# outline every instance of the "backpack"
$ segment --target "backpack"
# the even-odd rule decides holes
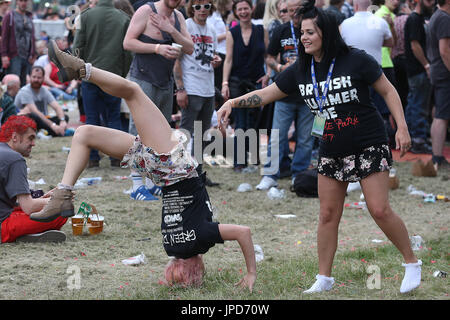
[[[318,197],[318,174],[317,169],[307,169],[302,171],[294,178],[294,182],[290,189],[291,191],[296,193],[300,197],[312,198],[313,197]]]

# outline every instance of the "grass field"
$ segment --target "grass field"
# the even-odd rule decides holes
[[[86,169],[82,177],[102,176],[101,184],[77,190],[75,202],[76,211],[82,201],[93,204],[105,218],[104,232],[97,235],[72,236],[70,219],[62,229],[67,235],[66,243],[59,244],[26,244],[22,243],[2,244],[0,248],[0,299],[183,299],[240,299],[264,300],[281,299],[449,299],[449,278],[437,278],[432,275],[435,270],[449,271],[449,254],[450,240],[448,230],[450,218],[450,202],[424,203],[423,198],[408,194],[407,187],[411,185],[428,193],[450,195],[450,180],[442,174],[434,178],[415,177],[410,174],[411,162],[395,163],[400,181],[400,188],[390,193],[391,206],[403,219],[411,235],[420,235],[425,241],[425,247],[416,253],[423,262],[421,287],[412,293],[401,295],[399,290],[404,270],[401,256],[380,230],[365,210],[346,209],[341,220],[338,249],[332,271],[337,283],[331,292],[313,295],[301,294],[314,282],[317,271],[316,234],[318,215],[318,199],[299,198],[289,190],[290,180],[280,180],[280,188],[286,189],[286,198],[282,200],[270,200],[264,191],[236,192],[236,188],[243,182],[248,182],[254,187],[260,180],[258,173],[238,174],[229,169],[204,167],[213,181],[221,182],[221,186],[208,189],[218,222],[251,226],[254,244],[261,245],[265,258],[257,264],[258,277],[252,294],[233,286],[245,273],[245,263],[237,242],[229,242],[213,247],[204,257],[207,272],[202,287],[186,289],[161,285],[162,271],[168,259],[161,245],[160,223],[161,201],[147,202],[133,201],[122,191],[131,187],[131,180],[116,180],[114,176],[129,176],[129,169],[111,169],[108,158],[103,158],[99,169]],[[30,169],[29,179],[33,181],[43,178],[47,184],[37,187],[46,191],[56,185],[62,177],[67,153],[62,151],[62,146],[70,147],[70,136],[46,141],[39,140],[27,162]],[[127,267],[121,261],[144,252],[148,264]],[[374,289],[369,289],[367,283],[371,278],[371,268],[379,268],[381,281]],[[359,201],[360,191],[350,192],[345,202]],[[295,214],[295,218],[286,219],[276,218],[275,214]],[[73,282],[77,275],[80,283]]]

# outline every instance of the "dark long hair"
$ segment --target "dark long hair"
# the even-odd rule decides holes
[[[322,49],[324,53],[322,60],[326,65],[330,64],[333,58],[338,57],[338,56],[349,52],[349,48],[341,37],[339,30],[337,21],[333,14],[328,13],[320,8],[315,7],[315,0],[307,0],[302,2],[301,7],[297,10],[296,15],[300,17],[300,27],[303,20],[312,19],[314,23],[322,32]],[[310,68],[311,64],[311,55],[305,53],[305,49],[302,43],[300,43],[299,50],[299,54],[300,64],[305,68]]]

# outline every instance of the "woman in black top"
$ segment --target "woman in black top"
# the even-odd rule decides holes
[[[263,89],[254,91],[240,97],[227,101],[218,112],[218,122],[225,125],[232,108],[242,108],[257,107],[285,97],[298,90],[308,106],[315,115],[315,121],[312,134],[321,137],[318,168],[318,183],[320,206],[318,237],[319,272],[313,285],[306,293],[330,290],[335,280],[330,275],[337,244],[339,222],[341,217],[348,183],[360,181],[370,214],[378,225],[404,256],[406,271],[400,291],[405,292],[412,290],[420,284],[421,270],[421,261],[417,260],[411,248],[407,230],[402,220],[392,210],[389,204],[388,187],[388,174],[392,163],[392,159],[382,118],[370,101],[369,86],[373,87],[385,100],[397,124],[396,141],[396,148],[401,150],[402,157],[407,151],[411,142],[399,97],[394,88],[384,75],[375,60],[363,51],[347,47],[339,34],[337,23],[333,16],[315,7],[313,0],[302,5],[298,12],[301,16],[301,44],[299,50],[299,57],[296,62],[280,74],[275,83]]]
[[[227,31],[226,40],[226,55],[223,66],[223,79],[221,92],[225,101],[231,97],[236,97],[257,88],[265,87],[269,81],[269,76],[265,74],[264,65],[265,53],[269,40],[268,33],[262,25],[254,25],[251,20],[252,8],[252,0],[234,0],[232,6],[234,16],[239,20],[239,24]],[[235,121],[234,130],[241,129],[246,132],[249,129],[257,129],[259,125],[258,123],[261,116],[259,109],[249,110],[241,109],[234,112],[234,119]],[[234,170],[240,172],[248,165],[247,152],[249,152],[249,142],[244,142],[244,159],[238,158],[237,139],[235,136],[234,166]],[[256,163],[259,162],[259,138],[256,149]]]

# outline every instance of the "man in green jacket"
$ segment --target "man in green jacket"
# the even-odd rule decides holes
[[[95,7],[84,10],[80,16],[80,28],[76,30],[73,47],[76,53],[78,49],[80,58],[96,67],[109,71],[123,77],[126,77],[132,60],[132,56],[130,52],[123,49],[123,40],[127,31],[130,21],[130,17],[113,6],[113,0],[99,0]],[[86,115],[86,124],[101,125],[120,130],[121,129],[120,112],[121,99],[110,95],[104,92],[96,85],[84,80],[81,85],[83,103]],[[98,167],[100,158],[97,150],[92,150],[90,156],[89,167]],[[111,166],[119,167],[120,159],[111,159]]]

